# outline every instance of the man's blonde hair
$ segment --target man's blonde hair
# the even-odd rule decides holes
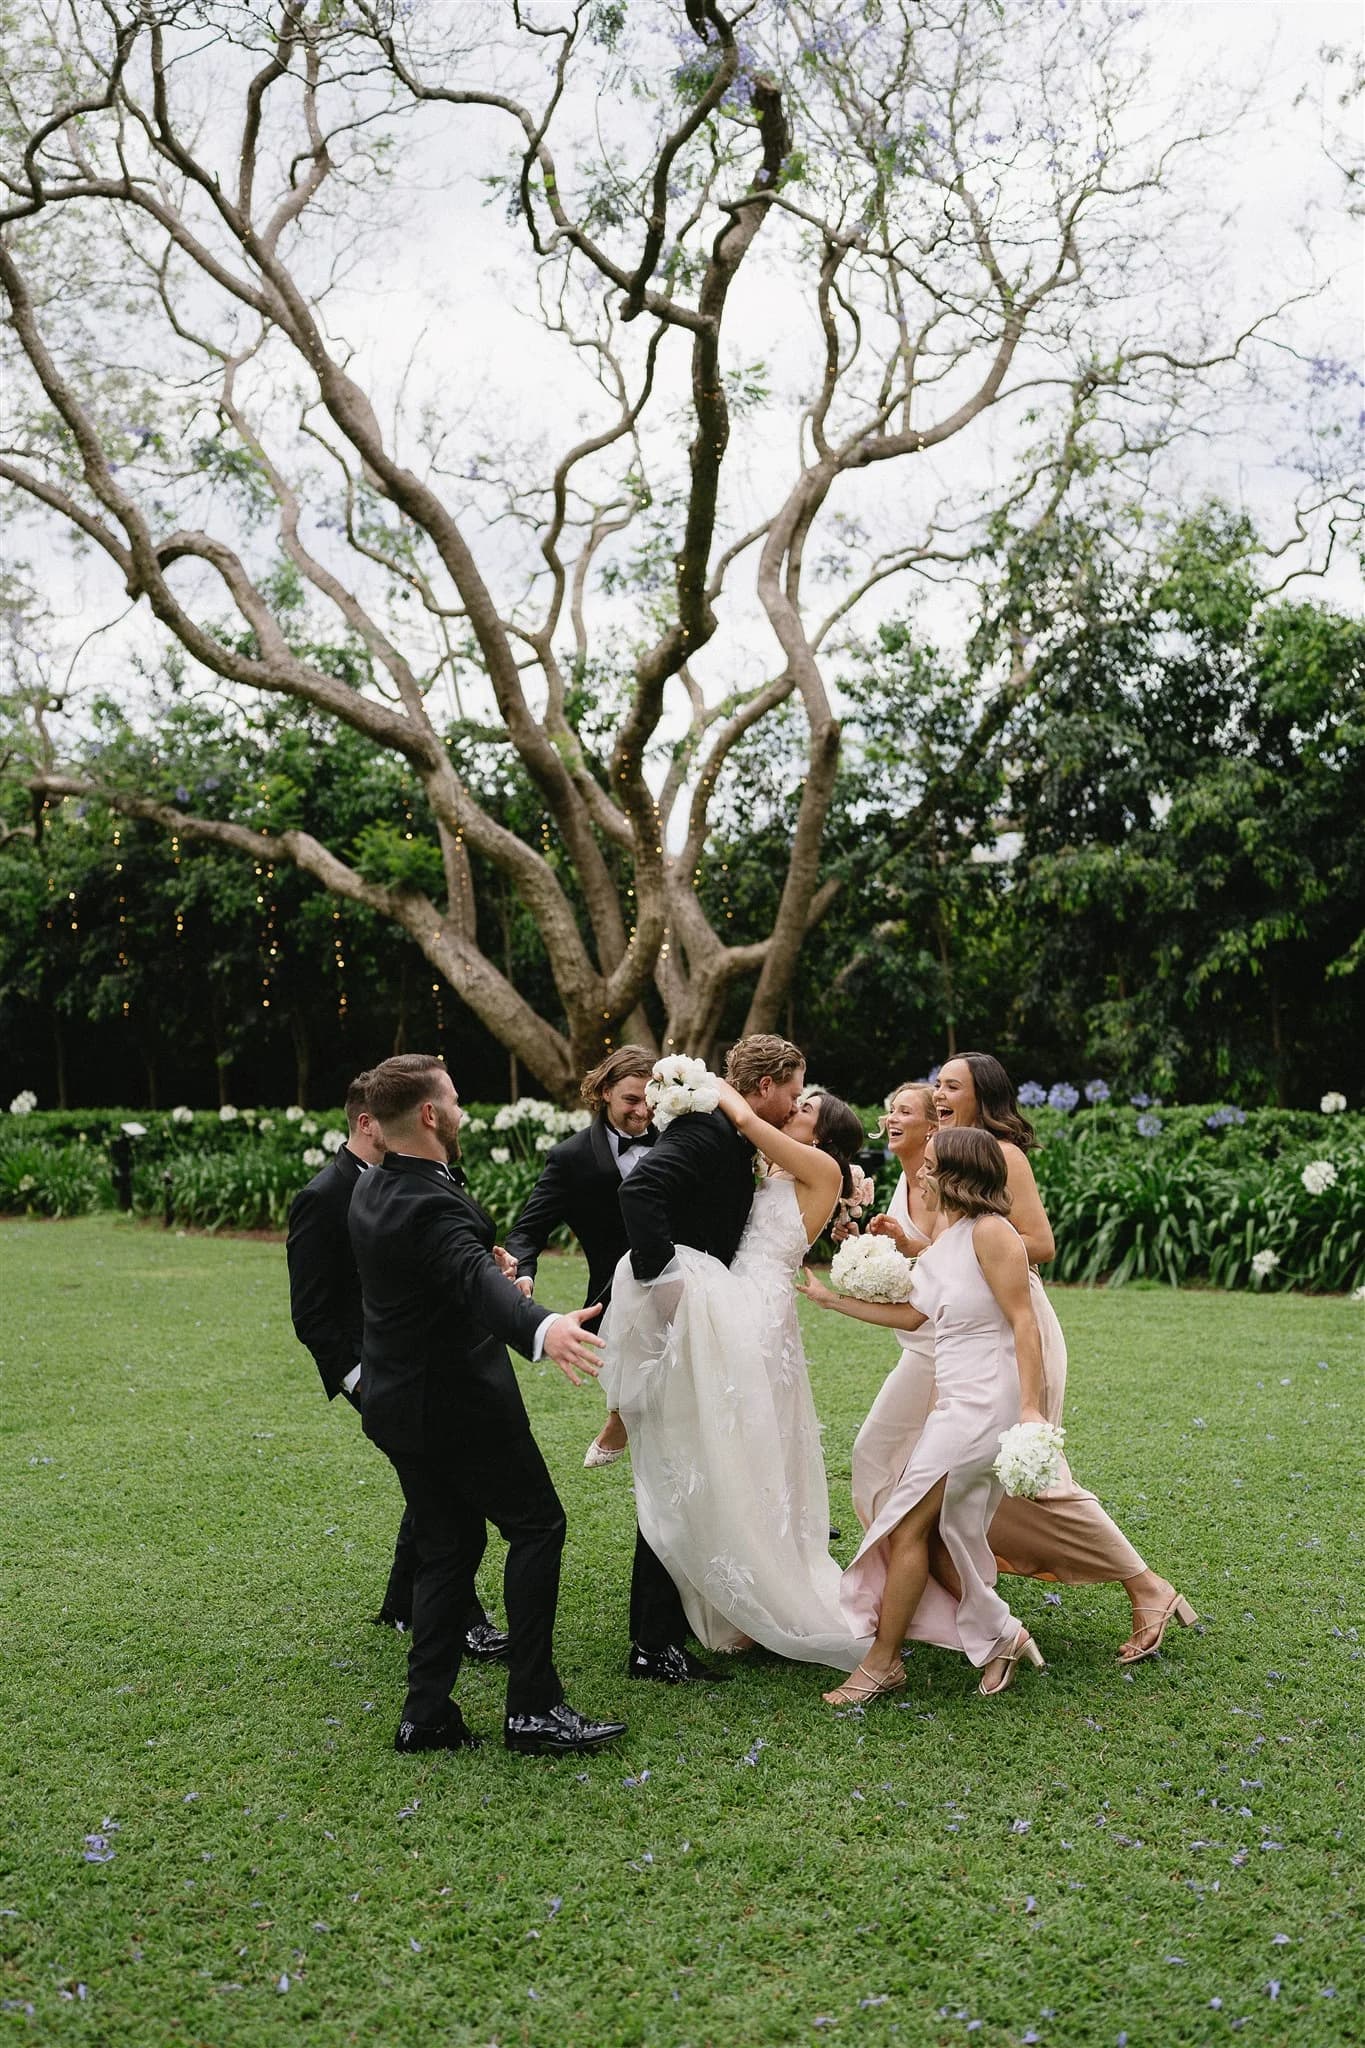
[[[765,1077],[780,1085],[805,1066],[805,1055],[794,1044],[775,1034],[756,1033],[741,1039],[732,1046],[727,1057],[725,1077],[740,1094],[754,1094]]]

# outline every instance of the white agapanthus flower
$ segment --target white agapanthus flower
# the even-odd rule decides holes
[[[307,1118],[299,1126],[300,1134],[307,1136],[312,1136],[317,1134],[319,1126],[315,1119]]]
[[[492,1163],[498,1165],[505,1165],[510,1162],[511,1154],[509,1148],[502,1146],[495,1146],[490,1149],[489,1157]]]
[[[274,1129],[274,1119],[268,1116],[260,1116],[257,1126],[258,1131],[263,1134],[268,1133]]]
[[[552,1148],[555,1142],[555,1135],[550,1132],[544,1132],[535,1139],[535,1147],[538,1153],[548,1153]]]
[[[1354,1290],[1350,1298],[1354,1302],[1365,1305],[1365,1284]]]
[[[9,1106],[9,1114],[22,1116],[33,1112],[37,1105],[37,1096],[32,1090],[23,1090],[11,1102]]]
[[[487,1127],[487,1120],[476,1115],[466,1115],[462,1123],[462,1130],[468,1133],[481,1131]]]
[[[324,1133],[321,1141],[324,1151],[333,1155],[341,1149],[345,1142],[345,1134],[333,1128]]]
[[[284,1112],[286,1122],[297,1123],[303,1120],[305,1113],[302,1107],[298,1105],[290,1105]]]
[[[830,1279],[841,1291],[858,1300],[873,1302],[905,1302],[909,1300],[914,1261],[906,1258],[886,1236],[851,1237],[840,1244],[831,1264]]]
[[[326,1162],[327,1154],[319,1147],[309,1147],[302,1153],[302,1161],[307,1166],[315,1168],[323,1166]]]
[[[653,1112],[655,1127],[661,1131],[678,1116],[690,1113],[709,1113],[719,1106],[719,1093],[716,1077],[710,1073],[703,1061],[683,1055],[670,1055],[655,1062],[646,1090],[646,1098]]]
[[[1304,1188],[1312,1195],[1320,1195],[1336,1184],[1338,1176],[1335,1164],[1329,1160],[1316,1160],[1308,1163],[1302,1170],[1301,1179]]]
[[[239,1112],[235,1105],[225,1104],[220,1108],[219,1115],[220,1121],[224,1123],[230,1123],[238,1120]]]
[[[1325,1114],[1336,1114],[1345,1111],[1347,1104],[1346,1096],[1338,1091],[1329,1091],[1322,1096],[1320,1103],[1320,1111]]]
[[[1279,1255],[1275,1250],[1267,1248],[1256,1253],[1251,1260],[1251,1270],[1257,1279],[1265,1279],[1279,1264]]]
[[[177,1125],[184,1125],[192,1123],[194,1113],[188,1106],[180,1105],[170,1111],[170,1121]]]
[[[25,1193],[31,1192],[36,1187],[36,1181],[33,1175],[25,1174],[20,1179],[18,1183],[18,1192]]]
[[[1062,1427],[1044,1423],[1018,1423],[1001,1433],[994,1470],[1009,1496],[1036,1499],[1058,1482],[1066,1431]]]
[[[566,1121],[569,1130],[574,1132],[587,1128],[593,1120],[593,1113],[586,1108],[580,1108],[566,1113]]]
[[[500,1132],[511,1128],[517,1120],[516,1113],[516,1105],[504,1105],[498,1109],[493,1118],[493,1129]]]
[[[134,1138],[146,1135],[146,1126],[137,1121],[124,1121],[120,1127],[123,1134]]]

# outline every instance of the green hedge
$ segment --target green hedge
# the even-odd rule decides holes
[[[1032,1157],[1059,1247],[1051,1276],[1064,1281],[1155,1279],[1239,1287],[1351,1292],[1365,1285],[1365,1116],[1268,1109],[1242,1113],[1223,1104],[1140,1108],[1106,1105],[1032,1111],[1041,1141]],[[342,1115],[243,1110],[227,1120],[204,1110],[178,1121],[171,1112],[101,1110],[0,1116],[0,1212],[64,1217],[114,1205],[109,1146],[129,1122],[142,1128],[132,1139],[134,1211],[184,1226],[215,1229],[282,1229],[294,1194],[345,1132]],[[516,1106],[469,1105],[461,1144],[471,1187],[504,1237],[537,1177],[549,1146],[581,1124],[583,1117],[525,1097]],[[1305,1168],[1328,1161],[1336,1177],[1317,1193],[1304,1183]],[[888,1156],[876,1173],[880,1205],[889,1199],[896,1168]],[[864,1113],[873,1149],[877,1109]]]

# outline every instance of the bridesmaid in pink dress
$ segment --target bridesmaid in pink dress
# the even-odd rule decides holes
[[[1041,1420],[1041,1347],[1029,1294],[1027,1256],[1007,1221],[1006,1161],[990,1133],[967,1129],[940,1133],[931,1143],[920,1174],[921,1192],[942,1217],[942,1228],[915,1266],[911,1304],[866,1303],[833,1294],[808,1274],[804,1290],[811,1302],[867,1322],[911,1330],[933,1323],[936,1400],[893,1486],[884,1497],[841,1586],[844,1614],[855,1636],[876,1632],[873,1646],[846,1684],[823,1697],[832,1705],[862,1704],[905,1685],[901,1648],[906,1635],[960,1651],[982,1672],[979,1691],[988,1697],[1010,1686],[1022,1658],[1041,1667],[1039,1650],[996,1590],[997,1571],[987,1529],[1003,1492],[993,1470],[1002,1432],[1021,1420]]]
[[[1002,1498],[991,1527],[992,1546],[1002,1571],[1070,1584],[1121,1582],[1132,1607],[1132,1632],[1118,1652],[1121,1664],[1131,1664],[1156,1654],[1172,1619],[1187,1626],[1196,1619],[1194,1610],[1169,1582],[1150,1569],[1095,1496],[1076,1481],[1064,1459],[1059,1484],[1040,1499]],[[1018,1109],[1014,1089],[1002,1064],[989,1054],[967,1053],[949,1060],[940,1071],[932,1100],[938,1128],[984,1128],[995,1134],[1006,1158],[1011,1221],[1024,1241],[1031,1267],[1030,1285],[1043,1351],[1043,1408],[1048,1421],[1061,1423],[1067,1368],[1066,1343],[1057,1317],[1035,1268],[1053,1257],[1056,1245],[1027,1155],[1035,1134]],[[908,1352],[889,1376],[855,1447],[853,1473],[854,1504],[864,1524],[897,1459],[908,1455],[924,1393],[919,1381],[926,1364],[922,1349]],[[907,1257],[923,1252],[923,1235],[907,1205],[901,1183],[885,1216],[872,1219],[871,1231],[890,1235]],[[887,1127],[903,1165],[913,1165],[916,1090],[901,1089],[893,1099]],[[897,1426],[903,1430],[899,1445],[892,1440]],[[912,1158],[901,1152],[908,1136]]]

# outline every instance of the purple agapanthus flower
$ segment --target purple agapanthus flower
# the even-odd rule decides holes
[[[1137,1132],[1141,1135],[1149,1138],[1159,1135],[1163,1127],[1163,1123],[1160,1117],[1149,1112],[1139,1116],[1136,1123]]]
[[[1022,1107],[1031,1108],[1043,1106],[1047,1101],[1047,1091],[1036,1081],[1028,1080],[1018,1090],[1018,1101]]]
[[[1060,1082],[1052,1085],[1047,1097],[1048,1106],[1068,1113],[1075,1108],[1079,1100],[1079,1093],[1071,1083]]]
[[[1093,1105],[1097,1105],[1109,1101],[1111,1092],[1107,1083],[1101,1079],[1095,1079],[1085,1083],[1084,1092],[1087,1102]]]
[[[1139,1092],[1129,1097],[1130,1105],[1140,1110],[1144,1110],[1150,1107],[1152,1102],[1151,1096],[1144,1092]]]

